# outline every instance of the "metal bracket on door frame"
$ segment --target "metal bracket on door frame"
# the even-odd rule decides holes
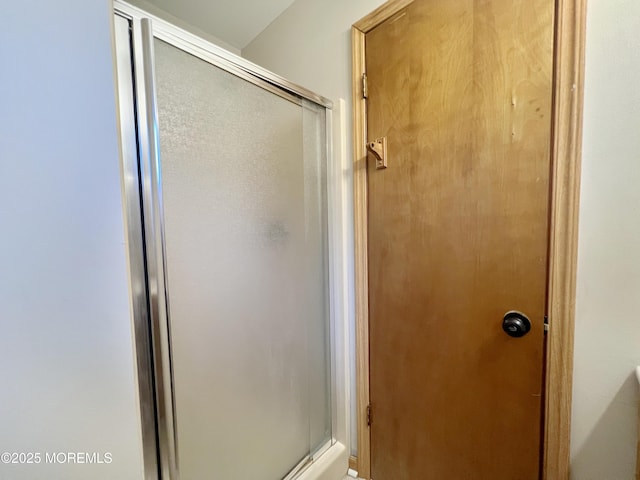
[[[376,169],[383,169],[387,168],[387,146],[386,137],[382,137],[367,143],[367,150],[373,154],[376,158]]]

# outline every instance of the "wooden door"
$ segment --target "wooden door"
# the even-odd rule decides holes
[[[368,81],[367,140],[387,138],[388,169],[377,169],[372,153],[368,154],[368,240],[371,433],[371,475],[374,480],[531,480],[539,478],[542,411],[544,328],[546,301],[554,1],[550,0],[417,0],[365,35],[365,52]],[[522,311],[531,319],[531,332],[520,338],[511,338],[502,329],[503,316],[510,310]]]

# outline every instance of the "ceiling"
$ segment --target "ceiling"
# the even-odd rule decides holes
[[[148,0],[157,7],[195,27],[220,39],[236,48],[241,50],[248,44],[276,18],[294,2],[294,0]]]

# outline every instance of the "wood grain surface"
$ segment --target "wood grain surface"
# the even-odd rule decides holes
[[[369,89],[366,140],[387,136],[389,160],[387,170],[376,170],[370,158],[368,170],[368,258],[371,431],[371,475],[375,480],[458,479],[538,479],[540,460],[544,332],[547,281],[554,5],[550,0],[464,0],[453,2],[417,0],[366,34],[365,52]],[[520,339],[509,338],[501,329],[502,315],[512,309],[524,311],[532,320],[532,332]]]

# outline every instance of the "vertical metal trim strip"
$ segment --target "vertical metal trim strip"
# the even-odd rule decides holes
[[[116,14],[114,21],[116,56],[117,90],[119,117],[124,208],[131,295],[131,303],[141,420],[142,448],[144,475],[144,480],[158,480],[156,415],[152,352],[148,305],[144,251],[144,242],[140,192],[140,181],[138,171],[138,152],[136,132],[135,97],[133,77],[133,63],[131,39],[131,21]]]
[[[338,409],[336,390],[337,386],[337,347],[336,343],[338,318],[336,303],[339,293],[335,289],[337,278],[337,259],[339,248],[335,245],[336,233],[340,224],[336,217],[338,212],[336,207],[337,197],[335,185],[331,189],[331,180],[337,178],[333,152],[333,125],[331,108],[324,107],[325,111],[325,160],[326,166],[324,183],[322,187],[324,191],[326,211],[323,221],[326,229],[325,236],[325,252],[327,256],[327,273],[329,317],[328,322],[329,346],[329,384],[331,427],[331,444],[336,443],[336,433],[338,429],[337,415]]]
[[[176,433],[172,368],[171,364],[168,301],[166,292],[165,251],[159,137],[154,68],[153,34],[151,20],[144,19],[134,20],[133,36],[134,46],[134,63],[141,68],[136,68],[136,79],[139,132],[140,164],[147,265],[147,273],[152,340],[155,372],[157,417],[158,421],[158,444],[161,478],[165,479],[178,480],[177,451],[175,437]]]

